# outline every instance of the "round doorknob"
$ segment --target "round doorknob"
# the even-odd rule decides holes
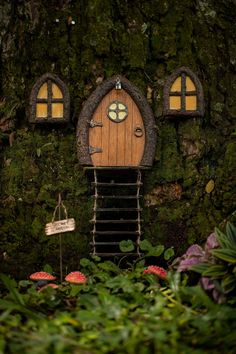
[[[134,130],[134,135],[137,137],[142,137],[143,135],[143,131],[141,127],[136,127]]]

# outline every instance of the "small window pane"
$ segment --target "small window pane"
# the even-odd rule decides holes
[[[126,117],[127,113],[125,111],[122,111],[118,112],[118,117],[121,121],[122,120]]]
[[[59,99],[63,98],[63,97],[62,93],[60,89],[57,85],[53,83],[52,86],[52,98],[56,98]]]
[[[112,120],[116,120],[117,116],[117,113],[113,111],[111,111],[109,112],[109,116]]]
[[[186,101],[186,108],[184,109],[189,110],[196,110],[197,108],[197,96],[187,96],[185,97]]]
[[[170,99],[169,104],[169,108],[175,110],[180,110],[181,108],[181,97],[179,96],[170,96],[169,99]]]
[[[174,82],[171,87],[171,90],[169,91],[174,92],[181,92],[181,76],[179,76]]]
[[[187,76],[186,79],[186,91],[196,91],[196,88],[193,82],[190,78],[190,77]]]
[[[119,102],[118,107],[120,110],[125,110],[126,106],[125,108],[124,104],[120,103]]]
[[[117,108],[117,104],[115,103],[114,103],[110,105],[109,108],[111,110],[115,110]]]
[[[47,99],[48,91],[47,87],[47,83],[44,83],[40,88],[38,92],[37,98],[42,99]]]
[[[47,116],[47,104],[45,103],[37,103],[36,106],[36,117],[39,118],[46,118]]]
[[[52,118],[63,118],[63,103],[52,103]]]

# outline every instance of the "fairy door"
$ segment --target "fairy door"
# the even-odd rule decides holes
[[[138,167],[143,166],[147,167],[151,166],[155,155],[156,137],[155,122],[153,114],[145,98],[138,89],[129,82],[126,78],[120,76],[108,79],[98,86],[85,103],[78,118],[77,131],[77,148],[78,158],[81,164],[84,165],[99,167]]]
[[[101,100],[90,121],[89,136],[89,146],[92,162],[94,166],[138,166],[142,158],[145,144],[145,133],[143,121],[139,110],[136,104],[129,94],[123,89],[118,90],[114,88]]]

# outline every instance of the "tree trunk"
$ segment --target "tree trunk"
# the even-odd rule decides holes
[[[120,74],[126,77],[144,93],[154,113],[158,133],[156,154],[154,166],[146,175],[143,235],[153,242],[175,247],[177,253],[185,249],[190,243],[203,241],[214,228],[225,220],[235,221],[235,172],[236,146],[235,142],[236,94],[236,49],[235,40],[236,6],[234,0],[169,0],[113,0],[49,1],[35,0],[22,1],[1,0],[0,5],[0,154],[1,161],[0,220],[0,261],[4,269],[19,277],[49,262],[57,268],[58,238],[45,238],[44,225],[50,221],[56,202],[58,193],[61,192],[70,216],[76,218],[77,230],[63,238],[64,258],[69,268],[77,267],[79,257],[88,253],[89,220],[91,216],[91,205],[87,181],[76,157],[75,132],[78,115],[85,101],[99,83],[115,74]],[[38,78],[48,72],[58,75],[69,86],[71,105],[70,125],[59,128],[33,127],[28,121],[29,93]],[[163,115],[163,87],[169,75],[181,66],[189,67],[198,77],[203,87],[205,108],[205,117],[169,119]]]

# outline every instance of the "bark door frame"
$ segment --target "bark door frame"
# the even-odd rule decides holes
[[[125,78],[121,76],[117,75],[109,79],[108,79],[98,86],[88,99],[85,104],[79,116],[77,126],[77,134],[76,138],[78,159],[81,165],[93,166],[93,164],[89,150],[89,129],[91,120],[98,106],[104,97],[113,89],[114,89],[117,82],[117,78],[119,78],[123,91],[124,89],[129,94],[139,109],[143,122],[145,133],[145,143],[143,155],[141,160],[139,166],[152,166],[153,160],[155,155],[156,141],[156,135],[155,120],[151,109],[149,106],[147,101],[140,91]],[[110,167],[116,167],[115,165]]]

